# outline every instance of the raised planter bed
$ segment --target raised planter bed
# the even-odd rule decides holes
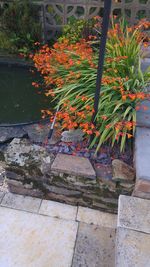
[[[0,137],[1,145],[1,165],[6,173],[8,188],[11,192],[59,201],[74,205],[79,205],[111,212],[117,212],[118,198],[120,194],[131,195],[134,187],[134,173],[132,173],[132,168],[121,161],[117,162],[113,161],[113,172],[111,164],[98,164],[92,159],[91,161],[86,157],[62,154],[54,149],[58,146],[54,145],[59,141],[59,136],[55,134],[53,136],[49,143],[45,145],[44,141],[48,134],[50,126],[49,124],[40,125],[36,124],[34,125],[27,126],[11,129],[7,128],[3,128],[3,136]],[[116,163],[119,164],[117,168],[118,171],[122,171],[122,175],[113,173],[116,167]],[[0,179],[4,180],[4,175],[2,175]],[[130,175],[126,169],[128,166]],[[18,132],[20,135],[16,136]]]

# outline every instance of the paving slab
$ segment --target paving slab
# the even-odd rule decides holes
[[[73,156],[69,155],[61,154],[57,154],[57,155],[52,165],[52,171],[56,171],[65,173],[79,176],[88,177],[92,179],[94,179],[96,178],[96,174],[90,162],[87,158]]]
[[[77,207],[76,207],[69,205],[64,204],[53,201],[43,200],[39,211],[40,214],[48,215],[48,216],[60,218],[68,220],[75,220],[76,218],[77,211]]]
[[[74,247],[78,224],[76,222],[61,220],[40,215],[7,208],[0,206],[0,267],[71,267],[71,265],[73,254],[73,249]]]
[[[137,127],[136,131],[135,148],[135,164],[137,180],[147,180],[149,183],[150,181],[150,129],[146,128]]]
[[[79,207],[77,215],[77,221],[83,222],[89,224],[93,224],[104,227],[116,228],[117,226],[117,216],[118,215],[114,214],[103,212],[96,210],[91,209],[82,207]]]
[[[10,193],[6,193],[4,197],[1,204],[3,206],[11,208],[23,210],[31,212],[38,212],[42,200],[37,198],[26,196],[19,195]]]
[[[118,227],[122,227],[132,229],[136,231],[140,231],[142,232],[149,233],[150,235],[150,200],[147,200],[133,197],[125,196],[123,196],[123,195],[119,197],[119,201],[118,220]]]
[[[115,267],[149,267],[150,265],[150,235],[145,233],[139,232],[124,228],[118,228],[117,232],[116,253],[116,263]]]
[[[73,261],[73,263],[72,267],[115,267],[115,230],[110,228],[99,227],[94,225],[89,225],[82,223],[80,223],[78,233]]]

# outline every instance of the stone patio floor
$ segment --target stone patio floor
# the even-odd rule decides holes
[[[36,198],[8,193],[4,193],[0,192],[0,267],[115,267],[115,235],[117,223],[117,215],[102,212],[82,207],[76,207],[52,201],[43,200]]]

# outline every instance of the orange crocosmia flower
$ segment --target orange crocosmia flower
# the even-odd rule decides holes
[[[127,134],[127,136],[129,139],[133,137],[133,135],[131,134]]]
[[[86,101],[88,98],[84,96],[80,99],[83,101]]]
[[[99,131],[95,131],[95,135],[98,137],[100,134],[100,132]]]
[[[119,135],[116,135],[115,139],[118,141],[119,137]]]
[[[100,117],[104,120],[107,120],[108,117],[104,115],[103,115]]]
[[[90,110],[91,108],[88,104],[85,108],[86,110]]]
[[[106,129],[109,129],[111,126],[111,124],[107,124],[109,125],[106,125]]]
[[[70,111],[74,112],[75,110],[76,112],[76,107],[70,107]]]
[[[141,92],[136,94],[137,98],[144,100],[145,98],[145,93]]]
[[[93,124],[90,125],[91,129],[95,129],[95,125]]]
[[[133,127],[133,123],[131,122],[127,122],[126,121],[125,126],[128,130],[131,130]]]
[[[87,130],[86,133],[90,135],[94,133],[93,132],[92,130]]]
[[[146,49],[149,45],[148,42],[144,42],[143,44],[145,48],[146,46]]]
[[[127,29],[127,33],[128,31],[129,33],[133,31],[133,28],[132,27],[128,27]]]
[[[33,44],[37,45],[40,45],[40,42],[36,42]]]
[[[74,65],[74,61],[71,59],[69,59],[69,65],[72,66]]]
[[[136,111],[140,110],[141,107],[140,106],[136,106],[135,110],[136,108]]]
[[[122,100],[124,100],[124,102],[127,98],[127,96],[126,95],[122,95]]]
[[[39,88],[41,86],[36,82],[32,82],[32,86],[36,87],[34,88]]]
[[[136,95],[134,94],[130,94],[128,95],[131,100],[135,100],[136,99]]]

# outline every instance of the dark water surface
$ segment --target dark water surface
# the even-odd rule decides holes
[[[0,64],[0,123],[19,123],[30,122],[35,120],[39,120],[41,117],[41,109],[49,109],[51,105],[50,99],[45,96],[43,90],[41,90],[41,94],[37,94],[40,90],[32,86],[32,82],[36,80],[36,81],[40,79],[40,76],[37,74],[32,74],[27,67],[9,65],[5,64]]]

